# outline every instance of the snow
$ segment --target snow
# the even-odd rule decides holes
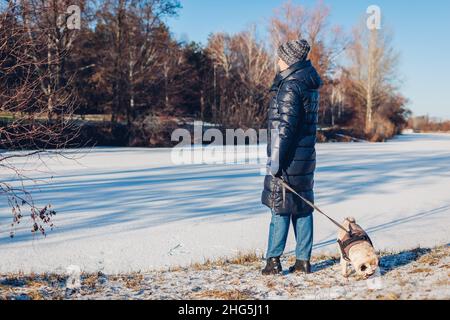
[[[69,155],[82,155],[76,160],[48,157],[45,167],[37,158],[17,160],[18,165],[28,168],[27,174],[38,180],[37,185],[30,185],[35,201],[42,205],[50,203],[57,212],[55,219],[56,228],[45,237],[30,234],[30,225],[24,224],[17,229],[15,238],[9,239],[11,213],[5,200],[0,203],[0,273],[17,272],[46,272],[65,273],[68,266],[78,266],[85,272],[101,272],[110,274],[162,269],[250,252],[265,253],[270,215],[269,210],[260,204],[260,195],[264,178],[261,174],[261,164],[206,164],[173,165],[170,149],[97,148],[92,150],[72,150]],[[316,179],[316,203],[325,211],[339,220],[352,215],[368,232],[378,250],[405,250],[419,247],[432,247],[450,243],[450,134],[406,134],[390,142],[381,144],[363,143],[318,144],[318,167]],[[336,227],[322,217],[316,214],[314,254],[336,253]],[[255,159],[266,147],[250,147],[250,155]],[[286,253],[292,254],[295,243],[291,232]],[[0,179],[8,181],[12,177],[5,172],[0,172]],[[243,155],[241,147],[238,158]]]
[[[80,274],[78,267],[71,268],[65,276],[47,273],[30,275],[18,274],[0,275],[0,300],[26,300],[35,299],[58,300],[62,299],[79,300],[184,300],[194,300],[211,299],[234,300],[240,299],[251,300],[347,300],[351,299],[378,300],[424,300],[437,299],[446,300],[450,299],[450,281],[448,275],[450,260],[450,245],[431,249],[417,249],[409,251],[382,253],[379,272],[370,279],[364,280],[353,274],[348,278],[342,277],[337,257],[323,256],[313,259],[312,274],[289,274],[285,271],[282,276],[261,276],[261,260],[256,256],[248,256],[233,260],[219,260],[213,263],[195,265],[185,268],[175,268],[167,270],[113,275],[108,275],[100,272],[89,274]],[[282,259],[283,265],[292,265],[294,257],[286,257]]]

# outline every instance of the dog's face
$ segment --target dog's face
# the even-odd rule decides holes
[[[374,275],[379,267],[379,259],[374,250],[373,247],[366,243],[354,246],[350,251],[350,258],[356,272],[360,276],[366,279]]]

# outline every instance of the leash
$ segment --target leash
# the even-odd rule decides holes
[[[351,230],[347,230],[344,226],[335,220],[325,213],[317,206],[299,194],[282,179],[274,177],[272,173],[271,175],[276,179],[279,179],[284,187],[302,200],[311,207],[324,216],[339,228],[346,232],[351,234]]]

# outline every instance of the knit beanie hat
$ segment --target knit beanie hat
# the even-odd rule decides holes
[[[299,61],[305,61],[311,49],[307,41],[303,39],[300,40],[296,40],[290,41],[280,46],[278,50],[278,55],[286,64],[290,66],[294,64]]]

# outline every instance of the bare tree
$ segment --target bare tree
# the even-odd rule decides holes
[[[171,38],[170,34],[167,32],[164,37],[160,40],[165,47],[160,51],[162,68],[162,72],[164,79],[164,104],[163,109],[164,113],[173,115],[177,114],[177,109],[182,111],[183,99],[182,94],[186,87],[195,85],[192,81],[199,81],[196,77],[195,71],[187,62],[186,49],[181,44]]]
[[[152,82],[162,81],[164,77],[158,77],[158,72],[163,62],[161,58],[166,56],[162,56],[162,50],[167,43],[160,41],[166,31],[162,22],[163,17],[174,15],[180,6],[178,0],[106,0],[98,13],[98,23],[104,30],[112,49],[107,50],[103,64],[109,64],[103,68],[106,72],[105,76],[112,85],[113,105],[112,103],[113,121],[117,121],[117,117],[124,108],[127,122],[129,126],[134,119],[137,109],[147,108],[150,104],[146,96],[147,91],[143,85],[151,86]],[[107,68],[112,64],[113,68]]]
[[[23,215],[23,210],[28,208],[32,221],[32,231],[45,234],[46,227],[52,227],[52,216],[56,213],[47,206],[40,208],[35,204],[31,195],[25,186],[25,182],[30,180],[27,176],[25,169],[17,164],[17,160],[33,156],[38,157],[52,149],[51,153],[60,154],[63,148],[72,143],[77,131],[70,119],[73,112],[73,101],[70,94],[64,87],[52,87],[52,101],[50,102],[46,91],[42,89],[42,85],[51,75],[46,65],[59,63],[54,55],[50,58],[40,59],[37,53],[48,46],[48,35],[44,32],[35,32],[31,39],[28,26],[20,19],[20,14],[21,7],[10,1],[6,7],[2,7],[0,13],[0,111],[6,118],[1,121],[0,132],[0,166],[5,173],[10,172],[14,177],[15,182],[0,181],[0,196],[6,198],[11,208],[13,216],[13,226],[21,222]],[[54,120],[48,119],[49,102],[53,108],[65,114],[65,117]]]
[[[320,1],[312,8],[308,8],[301,5],[296,5],[289,0],[278,9],[276,9],[269,23],[269,29],[273,50],[275,50],[283,43],[292,40],[302,38],[307,40],[311,46],[311,51],[309,57],[319,72],[323,76],[328,75],[333,72],[336,65],[336,59],[344,50],[348,41],[342,30],[339,26],[329,26],[330,8]]]
[[[53,100],[59,96],[58,92],[63,88],[66,88],[71,76],[66,71],[66,66],[68,57],[73,48],[75,39],[79,35],[79,31],[81,24],[81,15],[86,13],[91,0],[18,0],[14,0],[15,10],[17,15],[24,27],[30,44],[34,44],[35,48],[30,53],[35,63],[36,71],[40,76],[40,88],[47,98],[48,114],[50,118],[52,115],[63,116],[62,111],[54,107],[59,103]],[[41,43],[45,40],[46,45],[41,47]],[[39,63],[44,61],[44,58],[46,63]]]
[[[357,97],[365,107],[365,130],[367,134],[374,130],[374,115],[378,107],[397,91],[397,75],[398,55],[391,45],[391,35],[387,29],[377,30],[378,29],[369,30],[364,23],[360,26],[353,29],[353,39],[351,45],[347,51],[349,59],[351,63],[348,69],[354,87],[354,91]]]
[[[273,61],[272,57],[268,52],[263,42],[257,39],[255,28],[232,36],[225,34],[215,34],[210,39],[206,50],[213,62],[213,93],[214,97],[213,114],[213,119],[219,123],[245,127],[258,126],[262,125],[265,119],[268,100],[270,83],[274,76]]]

